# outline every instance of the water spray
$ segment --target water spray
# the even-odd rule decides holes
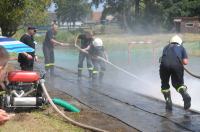
[[[142,79],[141,79],[136,75],[132,73],[128,72],[128,71],[116,65],[102,57],[98,56],[96,58],[100,60],[105,62],[106,63],[110,65],[118,70],[123,72],[131,77],[132,77],[146,84],[147,85],[152,86],[152,84],[148,83]],[[82,52],[83,52],[80,46],[77,45],[78,36],[80,35],[77,35],[75,42],[75,47]],[[89,53],[84,52],[84,53],[89,54]]]

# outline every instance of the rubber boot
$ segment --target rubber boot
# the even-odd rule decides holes
[[[99,80],[101,84],[103,79],[104,74],[105,73],[101,72],[99,74]]]
[[[166,109],[171,111],[172,109],[172,103],[170,90],[169,92],[165,92],[163,93],[166,103]]]
[[[89,70],[89,78],[92,78],[92,70]]]
[[[97,85],[97,84],[98,80],[97,82],[98,77],[96,73],[94,74],[93,72],[92,77],[92,83],[93,85]]]
[[[78,70],[78,81],[80,81],[82,76],[82,70]]]
[[[45,68],[45,73],[46,71],[45,75],[45,79],[47,82],[50,78],[50,69],[49,68]]]
[[[179,91],[183,99],[184,103],[184,109],[187,110],[191,107],[191,98],[189,94],[187,93],[186,89],[182,89]]]
[[[54,67],[55,66],[51,66],[50,69],[50,76],[53,77],[55,76]]]

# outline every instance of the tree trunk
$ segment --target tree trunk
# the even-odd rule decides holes
[[[127,17],[126,13],[127,15],[126,8],[124,6],[123,11],[123,21],[124,29],[125,31],[129,31],[129,27],[127,21]]]
[[[138,16],[139,18],[140,10],[140,0],[135,0],[135,18],[137,21]]]
[[[16,33],[17,29],[16,28],[12,28],[12,26],[8,25],[6,26],[5,25],[1,26],[1,28],[2,36],[11,37]]]

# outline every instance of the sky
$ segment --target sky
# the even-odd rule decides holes
[[[92,10],[95,11],[103,11],[104,7],[102,6],[104,6],[103,2],[102,5],[101,3],[97,9],[96,8],[95,6],[92,6]]]
[[[92,10],[95,11],[99,11],[97,12],[102,11],[103,11],[104,7],[103,6],[104,4],[102,2],[102,5],[101,3],[97,9],[95,6],[92,6]],[[52,12],[56,12],[55,11],[56,7],[55,9],[55,5],[56,4],[52,3],[48,10],[48,11]]]

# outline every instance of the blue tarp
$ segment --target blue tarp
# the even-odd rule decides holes
[[[16,40],[17,39],[12,38],[8,38],[6,37],[0,36],[0,45],[1,45],[5,48],[6,48],[8,52],[22,53],[23,52],[33,52],[34,50],[34,49],[25,44],[21,42]]]

